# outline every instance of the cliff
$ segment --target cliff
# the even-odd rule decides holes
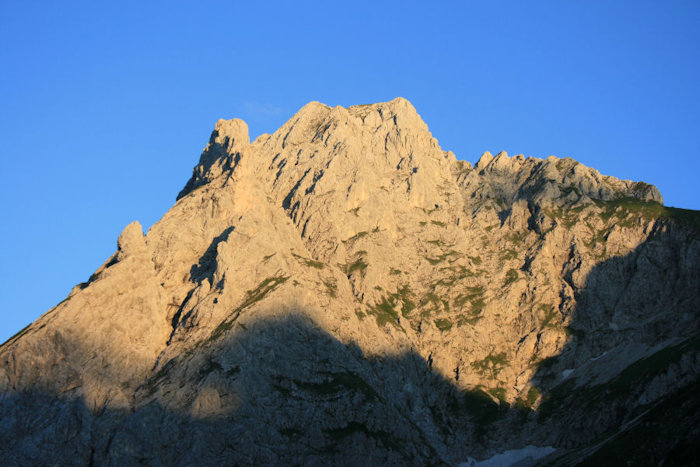
[[[138,222],[128,225],[119,237],[117,251],[85,283],[77,285],[63,301],[0,347],[0,457],[15,463],[146,464],[451,464],[530,444],[558,448],[547,460],[568,464],[622,452],[655,429],[663,434],[644,443],[649,451],[629,452],[622,459],[684,460],[697,453],[698,320],[700,297],[700,214],[664,206],[655,186],[608,177],[571,159],[484,154],[473,167],[441,148],[410,102],[399,97],[391,102],[342,108],[310,102],[272,135],[261,135],[251,143],[243,120],[220,120],[175,205],[144,235]]]

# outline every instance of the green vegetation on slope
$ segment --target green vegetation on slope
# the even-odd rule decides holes
[[[583,404],[592,407],[602,404],[608,404],[622,395],[631,394],[634,387],[642,387],[652,379],[666,370],[672,364],[679,361],[683,355],[700,351],[700,337],[694,337],[674,346],[667,347],[647,357],[641,359],[631,364],[610,381],[601,385],[576,387],[575,380],[569,379],[558,385],[543,397],[543,401],[539,408],[539,421],[544,421],[560,408],[565,406],[567,401],[573,398],[579,405]],[[544,360],[539,364],[539,368],[547,367],[550,361]]]
[[[471,367],[478,373],[485,376],[489,376],[494,379],[497,375],[504,367],[509,365],[506,354],[505,352],[495,354],[491,353],[486,357],[484,359],[472,362]]]
[[[235,320],[239,317],[241,312],[250,307],[261,300],[280,285],[287,281],[290,277],[281,275],[270,277],[264,280],[255,288],[246,292],[246,296],[241,305],[232,311],[230,318],[225,320],[217,326],[205,343],[213,341],[217,339],[227,331],[231,329]],[[201,344],[200,342],[197,346]]]
[[[650,201],[646,202],[633,198],[622,198],[610,201],[596,201],[596,203],[602,210],[599,214],[600,218],[605,222],[613,218],[618,225],[629,227],[635,224],[639,217],[646,220],[659,220],[670,221],[682,226],[696,230],[700,230],[700,211],[689,210],[663,206],[663,205],[657,202]]]
[[[323,269],[324,265],[324,263],[303,257],[292,252],[292,255],[305,265],[309,267],[315,268],[318,269]]]

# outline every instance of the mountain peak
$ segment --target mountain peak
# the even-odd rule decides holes
[[[354,105],[347,107],[348,111],[363,113],[370,109],[373,110],[388,110],[394,114],[407,113],[417,114],[415,107],[406,99],[402,97],[396,97],[390,101],[374,103],[372,104],[364,104]]]
[[[310,102],[297,111],[281,129],[290,126],[303,127],[307,124],[314,123],[321,121],[347,123],[351,120],[360,125],[379,126],[383,121],[392,120],[395,126],[404,128],[417,127],[421,130],[427,131],[428,127],[423,121],[412,104],[406,98],[398,97],[390,101],[371,104],[352,105],[348,107],[338,106],[332,107],[316,101]]]
[[[219,120],[177,203],[144,235],[139,223],[128,224],[117,241],[117,251],[84,283],[76,285],[66,299],[0,347],[1,458],[20,465],[41,463],[152,464],[458,464],[469,456],[485,456],[494,445],[509,449],[527,442],[563,448],[563,453],[592,452],[606,433],[621,432],[657,419],[643,414],[653,404],[685,399],[672,396],[689,384],[693,394],[696,384],[700,244],[698,214],[663,207],[655,186],[608,177],[571,159],[483,154],[475,168],[442,150],[413,106],[403,97],[387,102],[346,107],[309,102],[278,130],[251,143],[243,120]],[[668,450],[678,421],[689,426],[699,418],[696,411],[670,418],[674,431],[657,446]],[[598,390],[610,380],[612,391]]]
[[[216,122],[215,127],[211,134],[210,139],[201,156],[198,164],[193,170],[193,175],[177,196],[177,201],[197,188],[206,184],[224,173],[233,169],[239,161],[241,155],[250,145],[248,125],[241,119],[235,118],[230,120],[220,119]]]
[[[239,151],[248,146],[250,143],[248,126],[242,119],[235,118],[230,120],[220,119],[216,122],[215,127],[210,139],[210,143],[219,144],[226,151],[230,152],[235,151]]]

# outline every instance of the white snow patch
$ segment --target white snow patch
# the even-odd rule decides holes
[[[562,379],[567,379],[571,374],[574,370],[575,369],[564,369],[562,373]]]
[[[552,453],[557,450],[550,446],[540,447],[529,445],[521,449],[508,450],[502,453],[495,455],[488,459],[482,461],[478,461],[470,457],[463,463],[458,464],[458,467],[509,467],[517,465],[519,467],[527,467],[533,465],[535,461]]]

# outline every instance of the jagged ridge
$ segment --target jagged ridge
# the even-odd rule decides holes
[[[597,399],[586,413],[562,410],[555,396],[574,381],[569,393],[614,382],[630,364],[681,344],[696,335],[699,269],[698,214],[663,207],[656,187],[605,176],[570,159],[510,157],[485,153],[474,167],[441,148],[409,101],[399,98],[390,102],[345,108],[310,102],[275,133],[250,142],[246,124],[240,120],[220,121],[175,206],[144,237],[138,224],[129,225],[119,238],[117,253],[64,301],[0,348],[0,384],[9,416],[4,433],[13,440],[1,454],[18,462],[36,461],[51,452],[61,459],[90,457],[91,461],[114,462],[138,457],[152,463],[185,458],[213,464],[294,461],[309,463],[450,463],[485,454],[491,447],[550,443],[559,448],[581,447],[620,425],[637,410],[697,381],[697,347],[684,348],[683,356],[643,370],[627,391],[614,396],[619,411],[604,419],[591,418]],[[66,417],[82,416],[83,427],[56,433],[16,430],[23,416],[6,404],[27,405],[28,413],[39,413],[61,393]],[[132,426],[154,425],[153,433],[133,435]],[[543,418],[537,408],[558,414],[556,420]],[[150,448],[177,442],[173,452]],[[95,441],[103,431],[111,443]],[[65,420],[50,426],[63,431]],[[642,390],[653,379],[653,390]]]

